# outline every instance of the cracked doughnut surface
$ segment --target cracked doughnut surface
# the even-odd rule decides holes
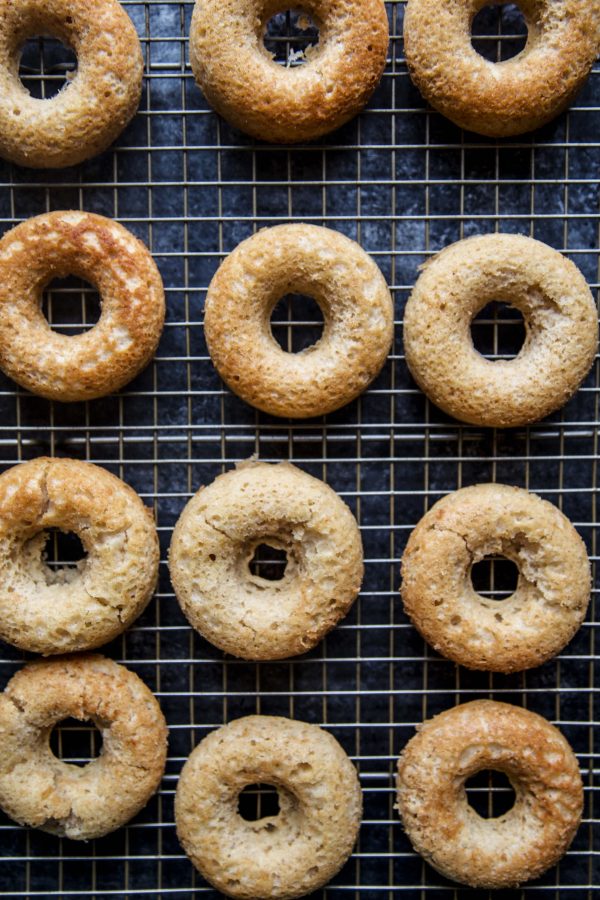
[[[104,151],[123,130],[135,113],[141,96],[143,65],[140,43],[132,21],[117,0],[6,0],[0,0],[0,95],[3,99],[0,109],[0,155],[20,165],[37,168],[60,168],[77,164]],[[22,48],[28,38],[50,34],[72,48],[77,57],[77,71],[58,94],[48,99],[33,98],[19,78],[19,66]]]
[[[94,648],[115,638],[141,613],[151,598],[158,574],[159,546],[152,514],[132,489],[117,477],[95,465],[71,459],[42,457],[10,468],[0,475],[0,637],[23,650],[49,655]],[[79,538],[87,555],[77,566],[50,571],[42,556],[49,528],[75,533]]]
[[[359,530],[352,512],[328,485],[287,463],[269,464],[249,461],[220,476],[210,486],[200,489],[186,506],[175,527],[169,555],[170,574],[179,603],[188,620],[207,640],[231,655],[248,659],[279,659],[303,653],[317,644],[348,611],[359,592],[363,574],[363,553]],[[249,564],[257,547],[262,543],[287,553],[287,564],[282,580],[272,581],[251,573]]]
[[[400,756],[398,767],[397,792],[398,806],[405,830],[415,849],[436,869],[450,879],[476,887],[491,889],[513,887],[539,876],[558,861],[567,850],[580,824],[583,806],[583,786],[576,757],[560,731],[539,715],[512,705],[489,700],[477,700],[448,710],[421,725]],[[515,792],[515,804],[507,813],[495,818],[483,818],[469,805],[464,783],[477,772],[490,769],[506,773]]]
[[[282,143],[309,141],[337,129],[361,110],[378,84],[385,66],[389,37],[388,21],[383,0],[303,0],[302,9],[319,27],[319,43],[307,49],[305,63],[296,67],[282,66],[276,63],[263,43],[267,23],[273,15],[285,9],[278,0],[196,0],[192,18],[190,36],[190,60],[196,81],[215,110],[236,127],[261,140]]]
[[[6,233],[0,242],[0,368],[15,381],[32,392],[47,398],[62,401],[90,400],[118,390],[126,384],[148,364],[156,350],[164,322],[165,306],[162,279],[148,249],[126,229],[115,221],[90,213],[75,211],[62,211],[44,214],[27,220]],[[53,331],[41,310],[43,290],[53,279],[75,274],[96,286],[101,296],[101,315],[96,325],[86,332],[72,336]]]
[[[357,243],[331,229],[305,224],[288,224],[261,230],[240,244],[223,262],[213,278],[208,290],[205,309],[205,335],[212,360],[220,375],[230,388],[248,403],[272,415],[303,418],[326,414],[350,402],[366,389],[383,367],[393,339],[394,307],[387,284],[377,265]],[[280,299],[293,291],[315,298],[322,311],[324,320],[323,334],[316,343],[297,353],[284,352],[273,336],[270,324],[271,313]]]
[[[234,721],[208,735],[194,750],[183,768],[176,791],[175,814],[178,838],[193,864],[216,889],[234,898],[294,898],[303,896],[323,886],[336,874],[350,856],[357,837],[362,815],[362,795],[356,770],[339,743],[328,733],[315,725],[280,717],[249,716]],[[247,822],[238,812],[238,796],[245,786],[261,783],[276,786],[279,797],[279,814]]]
[[[597,3],[586,0],[520,0],[519,5],[528,26],[528,36],[525,48],[513,58],[497,63],[489,62],[475,50],[471,42],[471,26],[475,16],[490,0],[452,0],[442,3],[437,0],[409,0],[404,18],[404,38],[407,63],[413,81],[431,105],[462,128],[494,137],[514,136],[540,127],[566,108],[589,75],[600,48],[600,14]]]
[[[584,543],[569,520],[552,504],[520,488],[492,483],[463,488],[442,498],[424,516],[411,534],[402,559],[402,594],[405,610],[422,636],[441,654],[466,667],[508,673],[540,665],[562,650],[578,630],[586,614],[591,588],[590,566]],[[513,561],[519,570],[517,587],[511,597],[498,601],[486,598],[476,592],[471,581],[471,566],[488,556],[501,556]]]
[[[576,391],[592,365],[598,345],[598,315],[590,289],[577,267],[558,252],[543,243],[521,235],[490,234],[473,237],[451,244],[425,264],[407,304],[404,321],[404,341],[407,364],[417,384],[438,407],[461,421],[492,427],[512,427],[535,422],[564,405]],[[487,361],[474,347],[471,332],[472,319],[492,300],[514,305],[523,315],[526,333],[524,344],[515,359]]]
[[[81,840],[100,837],[122,826],[143,808],[159,785],[165,766],[167,739],[167,727],[157,700],[138,676],[124,667],[99,655],[79,655],[30,663],[15,674],[0,697],[0,805],[6,814],[20,823],[60,836]],[[91,720],[101,733],[103,741],[100,755],[83,767],[63,762],[52,753],[49,742],[55,724],[70,717],[83,721]]]

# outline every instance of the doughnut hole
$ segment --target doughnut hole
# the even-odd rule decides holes
[[[273,784],[254,783],[246,786],[240,793],[238,797],[238,814],[246,821],[254,822],[269,817],[277,817],[280,812],[279,791]]]
[[[75,77],[77,66],[77,58],[75,52],[69,47],[56,38],[36,36],[27,40],[21,51],[19,69],[19,77],[23,85],[35,99],[50,99],[59,93]],[[15,115],[20,114],[15,107]]]
[[[505,61],[516,56],[524,50],[528,37],[528,26],[524,15],[517,5],[509,3],[484,6],[475,16],[471,26],[471,42],[474,49],[488,61],[496,63]]]
[[[288,562],[288,557],[285,550],[271,546],[267,543],[261,543],[256,548],[253,556],[249,563],[249,568],[252,575],[264,579],[271,581],[280,581],[284,578]]]
[[[324,319],[322,310],[316,300],[311,297],[299,294],[289,294],[281,298],[275,306],[271,315],[271,330],[274,338],[282,349],[290,353],[298,353],[317,344],[322,337],[324,326]]]
[[[49,745],[53,755],[67,764],[83,767],[100,755],[102,747],[102,735],[93,722],[89,720],[82,721],[70,717],[57,723],[50,734],[49,739]]]
[[[319,27],[309,14],[301,10],[294,10],[290,9],[275,14],[265,23],[263,41],[265,49],[272,57],[275,62],[287,68],[293,68],[305,64],[309,59],[311,54],[309,48],[317,47],[319,40]]]
[[[98,322],[101,312],[101,301],[99,293],[93,285],[82,279],[72,276],[60,279],[54,279],[44,290],[42,296],[42,311],[53,331],[71,336],[88,331]]]
[[[87,555],[80,539],[77,535],[71,532],[64,532],[59,529],[47,529],[31,537],[25,544],[23,549],[25,558],[29,560],[27,567],[33,578],[47,585],[58,584],[68,584],[78,579],[87,559]]]
[[[465,783],[465,793],[469,804],[481,818],[497,818],[505,814],[514,806],[516,798],[515,791],[507,775],[503,772],[496,770],[484,769],[471,776]]]
[[[511,359],[515,358],[522,349],[526,335],[525,323],[521,312],[513,306],[493,300],[481,310],[474,319],[471,326],[471,332],[474,347],[480,354],[491,361]]]
[[[473,565],[471,569],[471,579],[474,590],[481,596],[489,600],[502,601],[513,595],[518,586],[519,570],[516,564],[511,560],[504,557],[487,556]]]

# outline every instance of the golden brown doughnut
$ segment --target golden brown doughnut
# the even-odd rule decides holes
[[[46,398],[63,401],[90,400],[118,390],[138,374],[153,357],[162,331],[165,310],[162,280],[150,253],[144,245],[119,223],[91,213],[68,211],[48,213],[29,219],[6,233],[0,242],[0,368],[10,377],[29,390]],[[87,332],[71,336],[52,331],[41,309],[42,291],[53,279],[75,274],[95,284],[101,296],[102,310],[98,323]]]
[[[174,530],[169,556],[169,570],[177,598],[189,622],[209,641],[231,655],[248,659],[279,659],[302,654],[317,644],[347,613],[358,594],[363,576],[362,545],[357,523],[347,506],[328,485],[287,463],[271,464],[248,462],[220,476],[210,486],[200,489],[185,507]],[[275,582],[250,573],[249,563],[261,543],[287,552],[287,565],[282,579]]]
[[[575,392],[593,364],[598,342],[598,316],[590,289],[576,266],[559,252],[538,241],[521,235],[490,234],[469,238],[450,245],[425,264],[407,304],[404,321],[404,343],[407,364],[416,382],[435,405],[461,421],[492,427],[512,427],[535,422],[564,405]],[[500,301],[516,307],[524,316],[526,335],[522,349],[514,359],[489,361],[475,350],[470,330],[473,317],[491,301]]]
[[[0,637],[22,649],[47,655],[94,648],[111,640],[125,630],[141,613],[151,598],[157,579],[159,560],[159,546],[153,517],[133,489],[111,473],[97,466],[76,460],[59,458],[39,458],[10,468],[0,475]],[[76,533],[88,556],[74,568],[65,568],[53,571],[44,563],[43,551],[49,527]]]
[[[102,152],[114,141],[135,114],[141,95],[143,64],[140,43],[133,23],[117,0],[27,0],[0,0],[0,155],[20,165],[38,168],[59,168],[74,165]],[[78,63],[75,75],[57,95],[49,99],[33,98],[19,79],[19,63],[23,45],[28,38],[49,33],[74,50]]]
[[[567,107],[588,76],[600,49],[600,13],[594,0],[520,0],[519,5],[528,26],[528,39],[524,50],[513,58],[499,63],[490,62],[476,52],[471,42],[471,25],[475,16],[490,0],[408,0],[404,22],[404,41],[407,64],[413,81],[431,105],[462,128],[493,137],[516,135],[542,126]]]
[[[445,711],[422,725],[401,754],[398,766],[398,806],[405,830],[415,849],[436,869],[448,878],[479,888],[500,888],[513,887],[539,876],[558,861],[568,848],[580,823],[583,805],[583,786],[576,757],[561,732],[539,715],[512,705],[488,700],[476,700]],[[489,769],[503,772],[508,776],[516,795],[514,807],[499,817],[484,819],[469,805],[464,783],[477,772]]]
[[[220,375],[230,388],[247,402],[272,415],[302,418],[326,414],[350,402],[366,389],[384,365],[393,337],[393,304],[388,287],[379,268],[357,243],[330,229],[304,224],[289,224],[262,230],[240,244],[221,265],[209,286],[205,309],[205,333],[210,355]],[[271,333],[270,316],[279,299],[291,292],[304,293],[314,298],[322,309],[324,320],[323,334],[317,343],[298,353],[284,352]]]
[[[102,836],[124,825],[144,807],[159,785],[165,767],[167,727],[159,705],[152,693],[136,674],[100,655],[79,655],[30,663],[15,674],[0,697],[0,805],[6,814],[20,823],[71,839],[88,840]],[[69,717],[92,721],[103,735],[101,754],[83,767],[65,763],[54,755],[48,742],[54,725]]]
[[[421,634],[440,653],[469,668],[505,672],[518,671],[542,664],[561,650],[574,636],[585,616],[591,592],[590,566],[584,543],[570,522],[555,506],[520,488],[499,484],[482,484],[464,488],[446,496],[430,509],[412,532],[402,559],[402,595],[406,611]],[[516,591],[511,596],[499,601],[483,597],[475,591],[471,579],[471,566],[486,557],[499,555],[512,560],[520,570]]]
[[[362,797],[356,770],[339,743],[328,733],[315,725],[280,717],[250,716],[234,721],[209,734],[193,751],[183,768],[176,791],[175,812],[178,837],[193,864],[216,889],[229,896],[246,900],[265,898],[291,900],[317,890],[334,876],[350,856],[358,834],[362,810]],[[277,787],[280,809],[278,815],[247,821],[238,813],[238,797],[243,788],[254,783],[267,783]]]
[[[196,0],[190,31],[190,60],[196,81],[215,110],[237,128],[261,140],[284,143],[312,140],[341,126],[361,110],[379,82],[385,66],[389,37],[387,16],[383,0],[304,0],[301,10],[311,16],[320,29],[318,44],[306,52],[306,64],[291,68],[278,65],[264,46],[263,39],[268,20],[283,8],[279,0]]]

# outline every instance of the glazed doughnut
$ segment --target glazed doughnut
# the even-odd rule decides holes
[[[177,598],[187,619],[206,639],[229,654],[247,659],[280,659],[303,653],[317,644],[348,611],[359,592],[363,574],[362,546],[357,523],[347,506],[328,485],[289,464],[247,463],[218,477],[210,486],[200,489],[186,506],[175,527],[169,554],[170,573]],[[282,580],[272,581],[251,573],[249,564],[257,547],[262,544],[287,552],[287,565]]]
[[[39,458],[10,468],[0,476],[0,637],[23,650],[49,655],[94,648],[111,640],[124,631],[141,613],[151,598],[157,579],[159,559],[158,539],[152,515],[132,489],[118,478],[100,467],[73,459]],[[49,528],[76,533],[88,556],[74,567],[52,570],[45,563],[43,552]]]
[[[0,697],[0,807],[17,822],[60,836],[81,840],[101,837],[125,824],[144,807],[159,785],[165,767],[167,727],[158,703],[151,692],[136,674],[100,655],[80,655],[30,663],[15,674]],[[49,738],[55,725],[68,717],[92,721],[101,733],[103,741],[100,755],[83,767],[61,761],[50,749]]]
[[[281,717],[249,716],[234,721],[210,734],[195,748],[183,768],[176,791],[175,816],[179,840],[194,865],[215,888],[228,896],[250,900],[254,898],[297,898],[316,890],[325,884],[339,871],[350,855],[358,834],[362,811],[362,797],[356,770],[340,745],[330,734],[314,725]],[[254,783],[269,783],[277,788],[280,812],[249,822],[238,813],[238,797],[243,788]]]
[[[153,357],[162,331],[165,310],[162,280],[148,249],[121,225],[104,217],[85,212],[69,211],[44,214],[28,220],[6,233],[0,242],[0,368],[11,378],[32,392],[49,399],[64,401],[90,400],[118,390],[138,374]],[[71,336],[52,331],[41,309],[43,290],[53,279],[76,275],[93,283],[101,295],[102,311],[98,323],[87,332]]]
[[[326,414],[350,402],[366,389],[382,368],[393,340],[393,303],[385,279],[374,261],[353,241],[333,230],[305,224],[289,224],[262,230],[240,244],[221,265],[209,286],[205,310],[205,335],[212,360],[222,378],[232,390],[250,404],[272,415],[304,418]],[[286,353],[276,342],[271,332],[270,316],[278,301],[292,291],[314,297],[323,312],[324,322],[323,334],[317,343],[298,353]]]
[[[402,596],[407,613],[422,636],[440,653],[465,667],[509,673],[540,665],[558,653],[574,636],[585,616],[591,592],[590,566],[584,544],[568,519],[552,504],[520,488],[499,484],[481,484],[456,491],[434,504],[412,532],[402,559]],[[520,570],[515,593],[503,600],[487,599],[475,591],[471,579],[471,566],[486,557],[499,555],[511,559]]]
[[[519,6],[528,27],[528,39],[524,50],[513,58],[499,63],[489,62],[475,50],[471,42],[471,26],[475,16],[490,0],[456,0],[442,4],[438,0],[408,0],[404,22],[404,45],[409,72],[415,84],[432,106],[462,128],[493,137],[517,135],[540,127],[564,110],[588,77],[600,48],[600,18],[587,0],[520,0]]]
[[[4,100],[0,107],[0,155],[20,165],[37,168],[60,168],[77,164],[104,151],[117,137],[135,114],[141,96],[143,65],[140,43],[131,20],[117,0],[54,0],[0,0],[0,94]],[[51,34],[73,49],[77,56],[77,71],[64,89],[51,99],[35,99],[19,79],[19,65],[22,48],[29,37]]]
[[[196,0],[190,31],[190,61],[196,81],[215,110],[234,126],[258,139],[280,143],[309,141],[336,129],[361,111],[378,84],[385,66],[389,37],[388,21],[383,0],[303,0],[302,9],[320,28],[319,43],[306,51],[306,64],[291,68],[278,65],[264,46],[263,40],[269,19],[284,8],[279,0]]]
[[[445,711],[422,725],[404,749],[398,764],[398,806],[405,830],[415,849],[436,869],[450,879],[476,887],[489,889],[513,887],[539,876],[558,861],[568,848],[580,823],[583,805],[583,786],[576,757],[560,731],[539,715],[519,707],[489,700],[476,700]],[[514,807],[501,816],[484,819],[469,805],[464,783],[477,772],[490,769],[507,774],[516,795]]]
[[[598,342],[597,310],[588,285],[574,263],[541,242],[520,235],[490,234],[470,238],[450,245],[426,263],[407,303],[404,322],[404,343],[407,364],[417,384],[438,407],[463,422],[492,427],[512,427],[535,422],[561,407],[575,392],[593,364]],[[522,312],[527,334],[522,348],[515,359],[490,361],[481,356],[474,347],[470,329],[473,318],[492,300],[510,304]]]

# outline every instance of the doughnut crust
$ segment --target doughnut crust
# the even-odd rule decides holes
[[[590,566],[584,543],[566,517],[552,504],[520,488],[499,484],[482,484],[464,488],[446,496],[430,509],[412,532],[402,559],[402,594],[405,610],[420,633],[440,653],[465,667],[509,673],[540,665],[558,653],[574,636],[585,616],[590,597],[591,585]],[[485,557],[498,555],[511,559],[520,572],[516,589],[510,597],[499,601],[483,597],[474,590],[471,579],[472,566]]]
[[[380,371],[388,355],[393,337],[394,313],[390,292],[379,268],[357,243],[330,229],[304,224],[289,224],[262,230],[240,244],[221,265],[209,286],[205,309],[205,335],[212,360],[222,378],[232,390],[250,404],[272,415],[303,418],[327,414],[350,402],[363,392]],[[298,353],[284,352],[271,333],[270,316],[278,301],[292,291],[314,297],[323,312],[324,324],[323,334],[318,342]]]
[[[15,381],[32,392],[49,399],[64,401],[90,400],[117,391],[138,374],[151,360],[161,335],[165,313],[164,292],[161,277],[148,249],[119,223],[97,215],[76,211],[63,211],[44,214],[25,221],[6,233],[0,242],[0,368]],[[89,331],[72,336],[52,331],[41,309],[43,290],[53,279],[76,275],[93,283],[100,293],[102,308],[100,319]]]
[[[567,107],[588,76],[600,49],[600,12],[596,3],[589,0],[520,0],[519,5],[528,26],[528,40],[523,51],[511,59],[498,63],[489,62],[475,50],[471,42],[471,25],[476,14],[488,4],[488,0],[408,0],[404,22],[404,45],[409,72],[415,84],[432,106],[462,128],[493,137],[517,135],[540,127],[552,119]]]
[[[250,900],[257,898],[297,898],[316,890],[328,882],[339,870],[350,855],[358,834],[362,811],[362,797],[356,770],[338,742],[318,726],[281,717],[250,716],[234,721],[208,735],[194,750],[183,768],[176,792],[175,815],[179,840],[194,865],[215,888],[228,896]],[[268,782],[277,788],[280,808],[278,815],[247,822],[238,813],[238,797],[244,786]]]
[[[80,655],[30,663],[15,674],[0,697],[0,805],[6,814],[20,823],[60,836],[81,840],[101,837],[125,824],[144,807],[160,783],[166,760],[167,727],[156,698],[138,676],[124,667],[99,655]],[[83,767],[63,762],[52,753],[48,742],[55,725],[68,717],[93,721],[103,737],[101,754]]]
[[[382,0],[304,0],[301,7],[319,27],[319,42],[305,52],[307,63],[296,67],[284,67],[275,62],[263,43],[267,23],[272,16],[283,8],[279,0],[196,0],[190,31],[190,60],[196,81],[215,110],[234,126],[260,140],[281,143],[309,141],[338,128],[361,110],[378,84],[385,66],[389,39],[387,14]]]
[[[570,260],[541,242],[520,235],[490,234],[469,238],[450,245],[425,264],[407,304],[404,321],[404,343],[407,364],[416,382],[434,404],[461,421],[491,427],[513,427],[538,421],[565,404],[577,390],[593,363],[598,343],[598,318],[595,304],[585,279]],[[500,301],[516,307],[523,315],[526,332],[524,344],[517,356],[510,360],[487,361],[474,347],[470,328],[473,319],[490,301]]]
[[[580,824],[583,805],[583,786],[576,757],[561,732],[539,715],[512,705],[488,700],[477,700],[448,710],[424,723],[404,749],[398,764],[398,806],[405,830],[415,849],[436,869],[450,879],[476,887],[489,889],[514,887],[540,875],[557,862],[568,848]],[[469,805],[464,783],[477,772],[489,769],[503,772],[508,776],[516,795],[515,805],[502,816],[484,819]]]
[[[8,0],[0,0],[0,91],[3,101],[0,105],[0,155],[20,165],[37,168],[60,168],[77,164],[104,151],[118,136],[134,115],[140,101],[143,72],[143,62],[140,44],[133,23],[117,0]],[[19,65],[22,48],[28,37],[51,34],[73,49],[77,56],[77,71],[65,87],[51,99],[33,98],[19,79]]]
[[[151,598],[157,579],[159,559],[158,540],[152,514],[132,489],[118,478],[100,467],[76,460],[59,458],[39,458],[10,468],[0,476],[0,637],[23,650],[49,655],[94,648],[111,640],[124,631],[141,613]],[[42,556],[49,527],[75,533],[80,539],[88,556],[76,567],[50,571]]]
[[[206,639],[229,654],[246,659],[280,659],[304,653],[318,643],[348,611],[359,592],[363,574],[363,556],[359,528],[350,510],[328,485],[287,463],[271,464],[248,462],[218,477],[210,486],[200,489],[186,506],[175,527],[169,555],[170,574],[177,598],[187,619]],[[283,578],[275,582],[252,574],[248,565],[260,543],[287,552],[287,564]]]

